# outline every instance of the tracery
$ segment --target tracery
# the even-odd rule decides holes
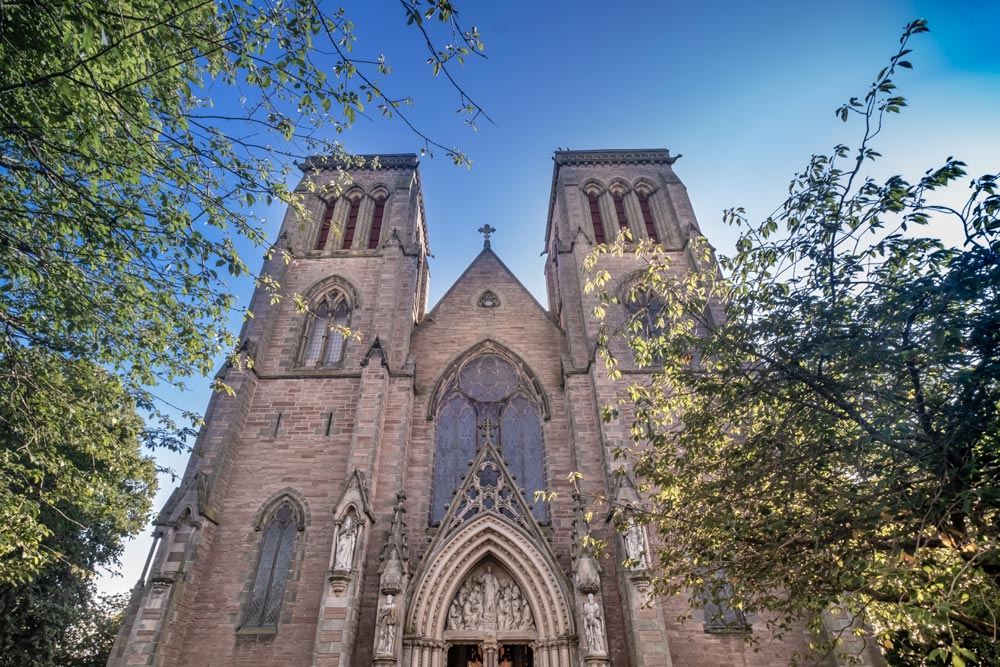
[[[545,489],[543,441],[539,406],[529,379],[511,362],[499,355],[489,353],[476,356],[464,363],[452,376],[441,393],[436,420],[434,479],[432,495],[431,523],[439,523],[474,458],[482,437],[479,427],[487,418],[499,426],[499,436],[496,440],[509,470],[524,491],[527,502],[534,505],[532,512],[536,520],[547,521],[545,502],[534,502],[534,492]]]

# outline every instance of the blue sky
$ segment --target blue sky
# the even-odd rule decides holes
[[[343,2],[356,27],[358,57],[385,55],[395,71],[382,81],[391,94],[412,96],[416,104],[406,111],[420,129],[444,144],[459,146],[474,159],[472,170],[456,167],[443,155],[422,159],[421,170],[432,253],[431,305],[437,301],[483,247],[476,229],[487,222],[497,228],[492,248],[543,304],[545,300],[542,248],[554,149],[667,148],[684,156],[674,167],[687,188],[703,231],[722,254],[730,251],[736,235],[721,222],[723,209],[742,205],[753,219],[763,218],[781,203],[791,177],[811,156],[842,142],[854,146],[859,127],[834,118],[834,109],[852,96],[862,96],[874,76],[896,50],[903,25],[916,18],[926,18],[932,31],[911,40],[913,71],[901,71],[895,80],[910,106],[890,121],[875,147],[886,156],[871,172],[878,177],[898,173],[914,178],[953,155],[968,162],[970,175],[1000,170],[1000,41],[1000,1],[911,2],[884,0],[825,2],[638,2],[480,2],[456,0],[463,25],[479,27],[488,59],[472,58],[454,74],[497,124],[481,121],[477,132],[462,124],[457,97],[442,78],[432,78],[419,37],[406,26],[396,0]],[[349,150],[360,153],[417,152],[422,143],[400,122],[361,118],[342,139]],[[122,578],[101,578],[104,590],[127,590],[138,578],[150,541],[144,536],[128,546]],[[208,379],[187,383],[196,389],[170,400],[195,411],[205,410]],[[263,211],[275,233],[283,211]],[[164,457],[161,462],[182,471],[184,457]],[[174,484],[164,478],[157,510]],[[246,304],[251,284],[236,285]]]

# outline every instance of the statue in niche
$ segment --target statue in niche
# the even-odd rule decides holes
[[[337,539],[337,543],[334,569],[339,570],[349,570],[353,567],[354,554],[358,531],[358,527],[352,516],[348,515],[342,524]]]
[[[624,535],[625,550],[628,560],[632,562],[632,569],[645,569],[647,566],[645,540],[642,527],[635,523],[634,519],[630,517],[628,521],[628,527]]]
[[[393,600],[392,594],[386,596],[386,600],[378,610],[376,655],[393,655],[395,646],[395,632],[398,619],[398,613],[397,606]]]
[[[485,569],[479,573],[469,577],[457,593],[449,608],[446,628],[453,630],[468,630],[487,631],[491,630],[512,631],[534,629],[532,612],[521,590],[515,582],[505,575],[496,576],[491,565],[487,565]]]
[[[587,600],[583,605],[585,633],[590,654],[605,654],[603,620],[600,606],[595,600],[593,593],[589,593]]]

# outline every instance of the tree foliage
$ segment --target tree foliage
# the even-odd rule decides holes
[[[125,538],[145,526],[156,483],[154,463],[140,452],[143,423],[118,379],[88,361],[69,361],[35,349],[0,358],[0,462],[0,644],[0,665],[48,665],[67,628],[92,596],[92,578],[97,567],[117,560]]]
[[[728,211],[725,219],[742,230],[733,256],[717,261],[704,238],[692,239],[687,250],[697,266],[688,274],[671,272],[671,257],[655,244],[639,244],[635,251],[649,266],[628,297],[649,304],[621,328],[637,364],[652,370],[649,380],[630,383],[624,405],[608,408],[608,418],[631,417],[634,446],[621,451],[648,495],[649,524],[658,534],[659,589],[669,593],[686,591],[694,602],[719,595],[721,582],[733,586],[731,603],[749,612],[771,610],[771,625],[780,633],[804,616],[817,629],[823,612],[835,605],[868,621],[889,651],[902,638],[931,664],[990,664],[982,648],[997,641],[1000,630],[1000,228],[996,173],[973,179],[960,205],[950,203],[966,175],[963,162],[953,158],[911,180],[898,175],[879,181],[864,175],[881,156],[872,147],[886,117],[906,106],[892,78],[909,67],[907,42],[927,26],[920,20],[906,26],[899,50],[862,98],[853,98],[836,112],[840,119],[861,123],[861,142],[813,157],[791,183],[788,200],[761,224],[750,224],[740,209]],[[597,268],[593,278],[605,317],[618,300],[602,287],[611,277]],[[923,231],[932,224],[962,231],[962,243],[956,248]],[[607,319],[602,340],[611,375],[620,376]],[[601,252],[632,252],[623,239],[591,257],[597,267]]]
[[[66,558],[64,540],[44,545],[58,530],[45,518],[70,497],[95,498],[115,479],[78,473],[74,457],[80,447],[91,447],[95,462],[120,455],[109,448],[120,446],[99,420],[89,430],[79,422],[84,418],[120,414],[119,405],[130,405],[153,417],[141,434],[148,445],[183,448],[188,431],[174,423],[175,414],[157,399],[155,386],[183,387],[183,378],[208,374],[220,353],[235,347],[229,330],[235,300],[226,279],[249,276],[240,251],[267,242],[255,209],[274,202],[302,205],[283,182],[295,162],[310,153],[343,155],[336,138],[370,105],[376,113],[409,122],[405,114],[408,98],[389,96],[378,80],[392,70],[383,56],[356,57],[354,25],[343,9],[326,8],[315,0],[281,2],[117,0],[28,0],[0,5],[0,383],[32,404],[19,404],[5,394],[0,584],[36,576],[47,563]],[[448,67],[483,48],[475,28],[464,30],[449,0],[402,0],[395,6],[425,47],[433,72],[454,82],[461,109],[472,124],[483,114],[452,78]],[[100,381],[110,385],[101,410],[98,393],[87,393],[93,405],[81,410],[68,410],[75,392]],[[17,439],[26,438],[34,418],[53,434],[43,437],[44,457]],[[32,394],[29,368],[40,367],[63,384]],[[458,164],[468,164],[468,156],[420,135],[426,150],[441,148]],[[91,362],[114,373],[121,390],[110,379],[100,380]],[[120,484],[139,473],[108,468],[123,475]],[[263,276],[278,296],[281,287]]]

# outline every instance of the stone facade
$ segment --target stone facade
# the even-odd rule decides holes
[[[317,159],[306,165],[304,219],[289,211],[278,244],[293,260],[270,259],[262,269],[309,302],[311,313],[299,312],[288,298],[274,304],[263,290],[255,295],[242,337],[255,364],[248,370],[225,368],[220,373],[236,393],[213,397],[183,480],[159,516],[150,564],[137,586],[109,665],[220,666],[241,665],[431,667],[460,665],[693,667],[778,665],[809,648],[806,630],[751,648],[741,627],[710,633],[699,609],[686,624],[676,620],[689,612],[683,600],[650,598],[646,568],[649,537],[640,525],[619,536],[602,516],[584,525],[582,503],[599,496],[641,503],[629,480],[613,483],[611,450],[629,439],[626,421],[602,425],[598,412],[617,392],[595,357],[594,297],[584,293],[583,261],[597,240],[613,238],[623,217],[635,237],[656,235],[678,271],[685,271],[687,239],[700,232],[686,193],[667,150],[557,152],[546,231],[548,309],[538,303],[489,247],[488,234],[484,249],[434,308],[427,312],[428,242],[416,156],[381,156],[379,169],[353,169],[349,188],[324,193],[338,165]],[[444,430],[453,426],[469,439],[444,507],[431,507],[442,480]],[[475,406],[475,433],[443,417],[445,400]],[[464,372],[485,357],[495,361],[481,387],[463,390]],[[612,545],[610,557],[597,561],[578,547],[585,532]],[[638,265],[628,258],[608,258],[608,267],[624,285]],[[538,479],[558,498],[547,503],[519,485]],[[514,428],[539,449],[537,466],[521,453]],[[517,402],[528,416],[522,424],[507,411]],[[361,339],[346,338],[330,322],[358,331]],[[578,494],[566,476],[583,471]],[[764,619],[745,619],[763,632]]]

